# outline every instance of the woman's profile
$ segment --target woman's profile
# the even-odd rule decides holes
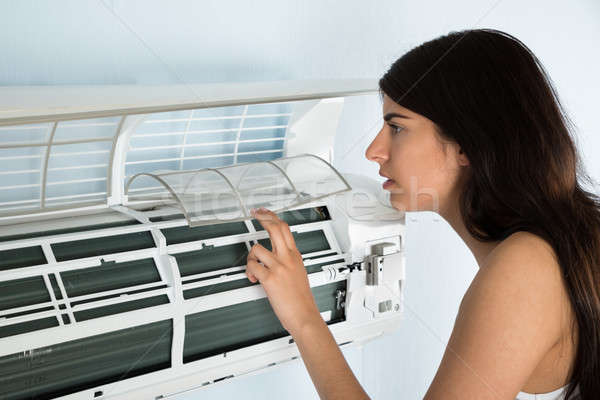
[[[574,142],[571,124],[541,63],[524,43],[507,33],[491,29],[476,29],[450,33],[417,46],[395,61],[379,81],[382,104],[382,128],[366,150],[366,158],[377,163],[393,207],[405,211],[433,211],[444,217],[474,254],[479,269],[462,300],[446,350],[424,399],[596,399],[600,393],[600,198],[584,187],[593,182],[585,173]],[[316,307],[302,261],[288,226],[269,210],[254,210],[254,215],[270,234],[273,251],[256,244],[248,254],[247,273],[250,280],[261,282],[282,325],[293,336],[321,399],[365,399],[369,397],[355,378]]]

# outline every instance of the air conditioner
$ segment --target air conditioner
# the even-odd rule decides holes
[[[0,399],[52,398],[75,399],[158,399],[299,358],[298,348],[272,311],[262,286],[250,282],[244,273],[247,250],[256,242],[270,245],[266,232],[249,215],[248,209],[262,205],[276,211],[289,224],[302,254],[316,303],[340,347],[363,343],[398,328],[401,319],[405,262],[404,251],[404,216],[392,209],[379,184],[362,176],[342,174],[331,165],[333,140],[346,96],[376,94],[376,83],[370,79],[165,86],[0,87]]]

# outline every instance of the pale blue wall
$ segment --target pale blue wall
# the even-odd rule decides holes
[[[79,1],[5,1],[0,3],[0,48],[4,54],[0,66],[0,85],[210,82],[321,78],[378,77],[392,61],[413,46],[451,30],[476,27],[492,27],[508,31],[524,41],[545,64],[579,130],[579,140],[590,174],[600,180],[600,133],[597,112],[600,89],[600,4],[595,0],[568,2],[556,0],[506,1],[457,0],[446,2],[429,0],[359,1],[141,1]],[[445,222],[430,213],[412,214],[408,221],[408,262],[405,323],[399,332],[345,353],[356,374],[374,399],[413,399],[423,397],[435,373],[450,334],[459,302],[477,268],[473,256]],[[179,399],[203,398],[302,399],[317,397],[301,359],[254,376],[243,377],[184,396]],[[376,174],[376,168],[363,160],[364,149],[380,125],[380,107],[376,100],[350,99],[336,139],[336,165],[343,170]]]

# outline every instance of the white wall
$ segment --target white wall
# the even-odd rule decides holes
[[[415,45],[449,31],[477,27],[493,27],[512,33],[529,45],[546,66],[579,131],[579,142],[589,171],[596,180],[600,179],[600,123],[596,117],[600,90],[600,4],[597,0],[563,1],[554,0],[500,1],[455,0],[450,2],[393,0],[372,2],[354,0],[340,1],[141,1],[123,0],[87,1],[16,1],[0,2],[0,45],[3,61],[0,65],[0,85],[65,84],[172,83],[324,78],[379,77],[393,60]],[[447,223],[431,213],[412,214],[408,221],[407,259],[406,320],[400,332],[368,344],[362,349],[349,349],[345,353],[355,373],[375,400],[422,398],[435,373],[450,334],[459,303],[476,270],[475,260]],[[254,399],[317,398],[300,359],[258,375],[243,377],[195,393],[207,399],[240,397]],[[377,168],[362,158],[366,147],[380,125],[380,105],[376,97],[351,99],[343,115],[336,141],[335,162],[339,169],[376,175]],[[189,393],[179,399],[195,398]]]

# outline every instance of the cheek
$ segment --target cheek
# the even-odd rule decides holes
[[[405,143],[401,146],[398,146],[394,149],[391,164],[391,171],[398,186],[403,187],[406,191],[411,187],[417,186],[430,185],[435,177],[434,169],[437,169],[434,158],[430,152],[420,144]]]
[[[448,187],[452,182],[445,160],[445,156],[435,144],[418,143],[411,146],[406,145],[395,149],[391,163],[391,170],[397,186],[391,192],[390,199],[395,208],[410,211],[428,210],[437,211],[440,206],[440,200],[444,197]]]

